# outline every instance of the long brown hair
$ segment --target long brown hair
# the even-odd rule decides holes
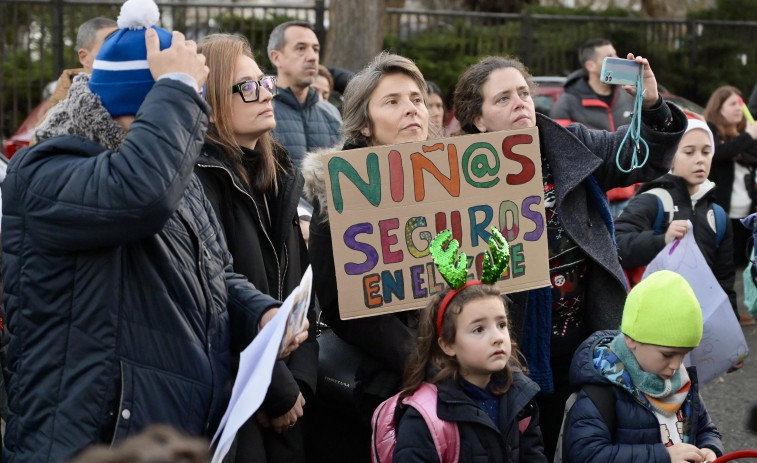
[[[463,133],[474,134],[480,132],[474,123],[475,117],[482,115],[483,95],[483,86],[494,71],[507,68],[513,68],[520,72],[527,83],[531,91],[536,87],[528,70],[519,60],[508,57],[498,56],[489,56],[483,58],[477,63],[469,67],[460,78],[456,85],[453,101],[455,116],[459,122]]]
[[[433,367],[439,371],[428,381],[435,384],[449,377],[458,377],[460,366],[456,357],[450,357],[443,352],[438,341],[439,336],[445,342],[450,344],[454,342],[456,337],[456,325],[457,319],[466,303],[479,299],[494,297],[501,298],[500,292],[492,286],[484,284],[468,287],[457,293],[448,305],[443,318],[441,335],[436,334],[436,320],[440,304],[447,291],[437,294],[431,299],[421,315],[415,351],[408,361],[403,380],[403,389],[400,398],[405,398],[413,394],[425,380],[429,367]],[[512,347],[509,361],[504,369],[492,375],[492,387],[491,392],[497,395],[503,394],[510,388],[514,371],[523,371],[521,360],[522,356],[515,343],[511,342]]]
[[[212,109],[212,118],[207,135],[207,139],[219,145],[245,182],[258,192],[278,191],[278,173],[285,170],[277,154],[284,152],[267,131],[257,142],[257,147],[261,154],[260,164],[255,176],[251,178],[243,162],[243,151],[236,141],[231,128],[232,110],[232,97],[231,88],[234,84],[234,65],[239,56],[246,56],[255,60],[249,43],[245,37],[229,34],[212,34],[203,38],[198,44],[198,51],[206,57],[206,63],[210,70],[205,86],[205,98]]]
[[[740,90],[732,86],[722,86],[715,90],[709,99],[703,114],[706,121],[716,126],[718,134],[723,138],[729,139],[737,137],[740,133],[744,131],[746,127],[746,121],[743,117],[741,121],[735,125],[729,124],[721,114],[721,110],[724,102],[734,94],[737,94],[740,98],[742,95]]]

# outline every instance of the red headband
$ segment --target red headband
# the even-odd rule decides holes
[[[437,334],[440,338],[441,335],[443,320],[446,309],[448,305],[455,296],[461,291],[469,286],[480,285],[485,284],[481,281],[477,280],[472,280],[474,281],[469,281],[459,289],[451,290],[445,296],[440,305],[437,317]]]

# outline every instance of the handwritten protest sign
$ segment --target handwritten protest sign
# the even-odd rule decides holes
[[[538,133],[535,128],[351,150],[326,156],[328,211],[334,254],[341,319],[348,319],[421,308],[429,297],[443,290],[445,282],[435,267],[428,248],[434,236],[443,229],[450,229],[471,262],[469,279],[479,279],[491,225],[498,227],[511,245],[511,262],[497,286],[502,292],[515,292],[549,285],[546,227]]]

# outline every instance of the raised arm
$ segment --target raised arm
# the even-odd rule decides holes
[[[197,55],[195,43],[185,41],[182,34],[174,32],[172,46],[160,52],[155,31],[148,29],[146,40],[151,73],[159,79],[142,104],[118,151],[108,151],[96,142],[78,137],[55,137],[42,142],[14,160],[9,167],[9,181],[5,191],[12,197],[6,203],[12,212],[23,216],[29,234],[33,234],[39,246],[66,251],[76,251],[115,245],[141,239],[159,231],[177,207],[191,176],[195,158],[199,155],[208,122],[208,107],[199,96],[196,89],[171,77],[179,75],[185,81],[203,83],[207,73],[203,55]]]

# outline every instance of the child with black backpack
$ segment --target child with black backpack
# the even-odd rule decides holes
[[[695,370],[681,367],[685,355],[698,345],[702,337],[703,323],[700,305],[692,289],[683,277],[671,271],[661,270],[650,275],[631,290],[625,304],[620,331],[598,331],[587,339],[574,354],[571,366],[571,384],[581,388],[564,424],[564,462],[577,463],[609,462],[622,463],[663,463],[710,462],[723,454],[721,436],[712,422],[699,393]],[[593,384],[606,388],[614,399],[614,425],[608,425],[600,408],[583,388]]]
[[[490,242],[496,262],[487,279],[486,264],[482,281],[466,281],[467,265],[454,279],[449,273],[456,256],[452,255],[450,265],[440,264],[440,242],[445,243],[451,234],[445,230],[432,244],[432,254],[440,271],[452,288],[434,296],[421,315],[415,356],[410,359],[406,370],[402,392],[381,405],[374,415],[373,462],[391,461],[395,463],[416,462],[546,462],[535,397],[540,388],[521,371],[518,349],[511,341],[505,304],[500,292],[493,286],[507,266],[507,259],[498,259]],[[507,247],[505,240],[495,228],[492,235]],[[457,243],[454,239],[449,247],[456,255]],[[461,254],[459,261],[467,263],[465,255]]]
[[[640,280],[643,269],[671,240],[683,238],[687,231],[687,220],[692,222],[695,240],[712,272],[727,295],[734,310],[738,314],[734,286],[735,270],[733,264],[733,231],[724,209],[715,202],[715,184],[708,180],[715,145],[712,133],[705,121],[689,116],[687,129],[679,144],[673,160],[670,173],[642,185],[615,222],[618,254],[632,286]]]

